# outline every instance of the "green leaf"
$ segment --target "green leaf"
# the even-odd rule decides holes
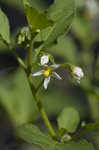
[[[17,129],[17,135],[24,140],[32,144],[36,144],[40,146],[43,150],[80,150],[78,149],[83,150],[94,150],[93,145],[84,140],[80,140],[79,142],[70,142],[63,144],[65,143],[59,143],[51,139],[51,137],[42,133],[35,125],[31,124],[26,124],[28,125],[25,125]]]
[[[87,124],[81,129],[79,131],[76,135],[73,136],[73,139],[76,139],[81,136],[87,134],[87,135],[91,133],[91,134],[95,136],[95,135],[99,134],[99,123],[89,123],[91,124]]]
[[[76,143],[77,142],[69,142],[65,144],[63,144],[56,142],[55,141],[50,138],[52,137],[43,134],[39,129],[39,128],[32,124],[26,124],[28,125],[21,126],[21,127],[17,129],[17,135],[26,141],[30,143],[39,145],[45,150],[45,149],[48,150],[61,150],[59,149],[63,150],[67,150],[66,149],[70,150],[74,149],[72,150],[77,150],[77,148],[81,149],[82,150],[93,150],[93,148],[92,144],[91,144],[84,140],[82,140]]]
[[[80,121],[79,113],[73,108],[71,107],[67,107],[69,108],[64,108],[62,112],[60,114],[57,120],[58,121],[58,125],[60,129],[63,128],[67,130],[67,131],[72,133],[73,132],[75,131]]]
[[[7,17],[0,8],[0,39],[1,39],[7,43],[9,44],[10,42],[10,35],[9,22]]]
[[[41,12],[44,12],[48,7],[48,1],[44,0],[23,0],[23,4],[25,5],[29,5]]]
[[[21,127],[17,129],[17,135],[24,140],[30,143],[39,145],[45,150],[52,150],[55,143],[56,142],[52,140],[51,137],[44,134],[39,130],[39,128],[32,124],[27,124],[23,126],[21,126]]]
[[[33,62],[36,62],[38,58],[37,57],[39,54],[44,45],[45,44],[41,44],[38,48],[35,48],[35,52],[33,54]],[[39,42],[38,41],[38,43],[39,43]]]
[[[7,74],[5,78],[0,78],[0,103],[6,111],[9,116],[14,127],[19,126],[28,122],[32,121],[36,121],[39,117],[38,111],[35,103],[33,99],[33,97],[31,93],[30,88],[27,81],[25,73],[20,69],[13,75],[12,73],[8,78]]]
[[[94,150],[94,148],[92,144],[87,142],[86,140],[82,140],[78,142],[69,142],[65,144],[56,144],[55,148],[52,150]]]
[[[32,27],[33,31],[36,31],[38,29],[43,29],[47,27],[52,25],[52,21],[48,19],[48,18],[45,13],[41,12],[40,10],[36,9],[34,5],[31,5],[31,1],[28,1],[24,3],[25,10],[27,18],[28,24]]]
[[[45,45],[46,47],[50,45],[51,43],[55,42],[56,39],[57,41],[58,36],[62,35],[62,34],[66,33],[71,24],[74,17],[75,11],[75,5],[74,0],[67,0],[59,1],[61,0],[57,0],[50,6],[52,7],[49,7],[47,15],[48,13],[48,15],[54,23],[55,24],[51,27],[49,27],[43,30],[39,33],[35,39],[35,41],[45,41]]]

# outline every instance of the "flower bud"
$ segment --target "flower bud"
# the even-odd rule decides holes
[[[76,79],[77,79],[79,83],[80,81],[80,80],[83,76],[84,78],[84,74],[81,68],[79,67],[74,67],[72,70],[72,76]]]
[[[17,39],[17,44],[25,47],[29,47],[29,43],[31,39],[31,33],[29,27],[24,27],[18,32],[17,37],[16,41]]]
[[[46,65],[49,61],[49,57],[46,55],[45,55],[41,57],[40,64],[42,65]]]

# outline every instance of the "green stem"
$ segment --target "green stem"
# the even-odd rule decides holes
[[[16,58],[19,64],[25,71],[26,73],[27,68],[23,61],[18,55],[16,51],[12,48],[11,49],[10,45],[7,45],[9,49],[13,54]]]
[[[39,98],[37,94],[36,90],[32,82],[32,80],[30,76],[28,76],[28,80],[32,93],[32,94],[34,97],[36,103],[39,111],[43,119],[46,126],[47,127],[50,134],[54,139],[56,136],[56,135],[53,128],[52,127],[52,126],[45,112],[44,108],[43,108]]]
[[[71,67],[72,65],[68,63],[63,63],[65,64],[61,64],[60,67],[65,67],[69,69],[71,69]]]
[[[27,64],[28,62],[28,68],[30,72],[31,70],[32,59],[32,55],[33,45],[33,40],[30,41],[30,46],[28,50],[28,60]]]
[[[40,85],[37,90],[33,84],[31,76],[31,72],[32,58],[32,54],[33,44],[33,40],[32,42],[31,40],[29,49],[28,54],[28,63],[27,61],[28,65],[27,76],[28,80],[32,93],[32,94],[34,97],[36,104],[41,115],[47,128],[48,128],[49,132],[52,137],[56,137],[55,133],[49,120],[48,119],[48,118],[43,107],[42,106],[42,105],[37,94],[37,92],[40,87]]]
[[[20,66],[26,71],[27,68],[23,61],[17,54],[14,50],[13,53],[17,60]]]
[[[50,133],[52,137],[56,137],[56,135],[49,120],[48,119],[48,118],[44,109],[42,106],[38,96],[36,95],[38,94],[35,94],[35,98],[37,106],[38,106],[39,112],[40,112],[45,124],[49,131],[49,133]]]

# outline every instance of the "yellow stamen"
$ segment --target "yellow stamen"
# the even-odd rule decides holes
[[[43,74],[44,74],[45,77],[48,77],[50,75],[51,71],[51,69],[46,69]]]

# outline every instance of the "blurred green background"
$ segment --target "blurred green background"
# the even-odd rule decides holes
[[[53,55],[57,63],[69,62],[75,65],[81,66],[84,70],[85,76],[82,80],[80,85],[76,84],[71,78],[68,73],[66,69],[58,69],[57,72],[62,76],[63,80],[62,82],[56,80],[52,80],[46,92],[43,88],[40,92],[40,98],[44,107],[45,107],[47,113],[55,128],[57,123],[56,119],[58,115],[63,109],[65,107],[73,107],[77,109],[80,115],[81,122],[78,128],[80,127],[82,122],[85,121],[85,123],[94,122],[98,122],[99,118],[99,58],[98,60],[99,52],[99,4],[98,0],[75,0],[77,5],[77,10],[75,18],[73,21],[72,26],[69,32],[66,36],[61,36],[57,39],[57,43],[52,45],[47,51]],[[16,60],[14,56],[10,53],[5,45],[0,41],[0,150],[10,150],[14,149],[29,150],[39,150],[40,148],[34,145],[30,145],[26,143],[19,141],[16,137],[14,133],[14,129],[19,126],[23,124],[31,122],[36,124],[44,131],[46,130],[43,122],[37,109],[27,82],[25,74],[18,65]],[[21,58],[25,60],[27,54],[27,50],[25,50],[21,47],[16,47],[15,40],[16,34],[20,27],[27,25],[26,19],[23,10],[22,5],[20,0],[0,0],[0,6],[9,18],[12,35],[12,41],[15,46],[15,48]],[[85,135],[85,138],[92,142],[95,146],[97,150],[99,149],[99,133],[92,135]],[[47,6],[54,2],[50,0],[47,0]],[[36,78],[34,82],[37,83],[40,78]]]

